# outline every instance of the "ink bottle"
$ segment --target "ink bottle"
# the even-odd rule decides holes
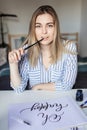
[[[81,90],[77,90],[76,95],[76,101],[83,101],[83,91]]]

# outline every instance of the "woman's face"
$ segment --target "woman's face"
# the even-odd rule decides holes
[[[55,28],[53,18],[50,14],[47,13],[37,16],[35,26],[35,32],[37,40],[39,40],[43,38],[45,39],[41,41],[41,44],[46,45],[50,44],[51,43],[52,43],[54,35],[54,32]]]

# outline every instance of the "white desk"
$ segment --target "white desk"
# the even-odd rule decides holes
[[[58,92],[54,91],[56,92],[50,91],[35,91],[31,90],[25,91],[24,92],[20,94],[16,94],[15,92],[10,90],[11,91],[0,91],[0,130],[8,130],[8,108],[10,104],[19,103],[25,103],[33,101],[36,101],[50,99],[55,98],[67,95],[73,95],[71,96],[75,99],[76,94],[76,90],[73,89],[73,90],[65,92]],[[84,130],[85,130],[86,127],[86,130],[87,130],[87,126],[84,126]],[[87,109],[84,110],[87,115]],[[83,92],[87,91],[85,88],[83,91]]]

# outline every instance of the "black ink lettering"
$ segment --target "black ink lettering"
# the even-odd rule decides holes
[[[44,113],[41,113],[37,114],[37,116],[42,115],[42,118],[45,118],[43,122],[42,121],[42,125],[45,125],[48,119],[48,115],[45,115]]]
[[[39,103],[35,103],[31,108],[30,110],[32,111],[38,109],[39,109]]]
[[[64,108],[68,106],[68,104],[67,104],[64,106],[61,105],[63,104],[59,104],[57,108],[54,110],[57,111],[57,112],[62,110]]]
[[[41,103],[36,103],[31,107],[31,111],[34,110],[38,109],[40,112],[43,108],[45,111],[48,109],[48,103],[46,102],[45,106],[43,103],[39,104]]]
[[[25,108],[21,110],[20,109],[20,114],[25,111],[31,108],[28,108],[30,107],[26,108]]]
[[[49,121],[52,122],[57,122],[61,120],[61,116],[65,113],[63,111],[63,113],[59,115],[55,114],[50,115],[49,117]]]
[[[45,113],[40,113],[36,115],[39,116],[41,115],[43,120],[43,118],[45,119],[42,121],[42,125],[44,125],[48,122],[46,121],[52,122],[56,122],[60,121],[62,116],[64,113],[63,111],[60,115],[54,114],[50,115],[50,116],[43,114]]]
[[[52,104],[48,103],[49,102],[43,103],[37,103],[39,102],[35,103],[30,107],[25,108],[21,110],[20,111],[20,115],[23,111],[24,112],[28,110],[33,111],[38,110],[39,111],[44,110],[45,111],[49,109],[53,109],[52,110],[54,109],[55,113],[56,111],[58,115],[58,112],[62,110],[63,108],[68,107],[68,104],[64,105],[64,106],[61,104],[56,103]],[[45,122],[47,122],[48,114],[45,118],[45,114],[43,112],[42,117],[43,118],[44,117],[45,119],[46,117]],[[57,118],[55,114],[54,117],[58,119],[58,116]],[[39,115],[39,114],[38,113],[38,115]],[[44,123],[43,122],[43,124],[44,124]]]

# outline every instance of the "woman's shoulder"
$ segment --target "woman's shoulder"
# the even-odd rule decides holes
[[[29,62],[28,54],[27,53],[23,55],[22,56],[20,62],[19,60],[19,65],[26,64]]]
[[[77,43],[75,42],[77,41],[69,40],[62,40],[63,45],[67,47],[69,45],[75,45],[75,47]]]
[[[75,41],[69,40],[63,40],[63,42],[62,42],[64,47],[66,47],[64,48],[72,52],[77,52],[77,43]]]

